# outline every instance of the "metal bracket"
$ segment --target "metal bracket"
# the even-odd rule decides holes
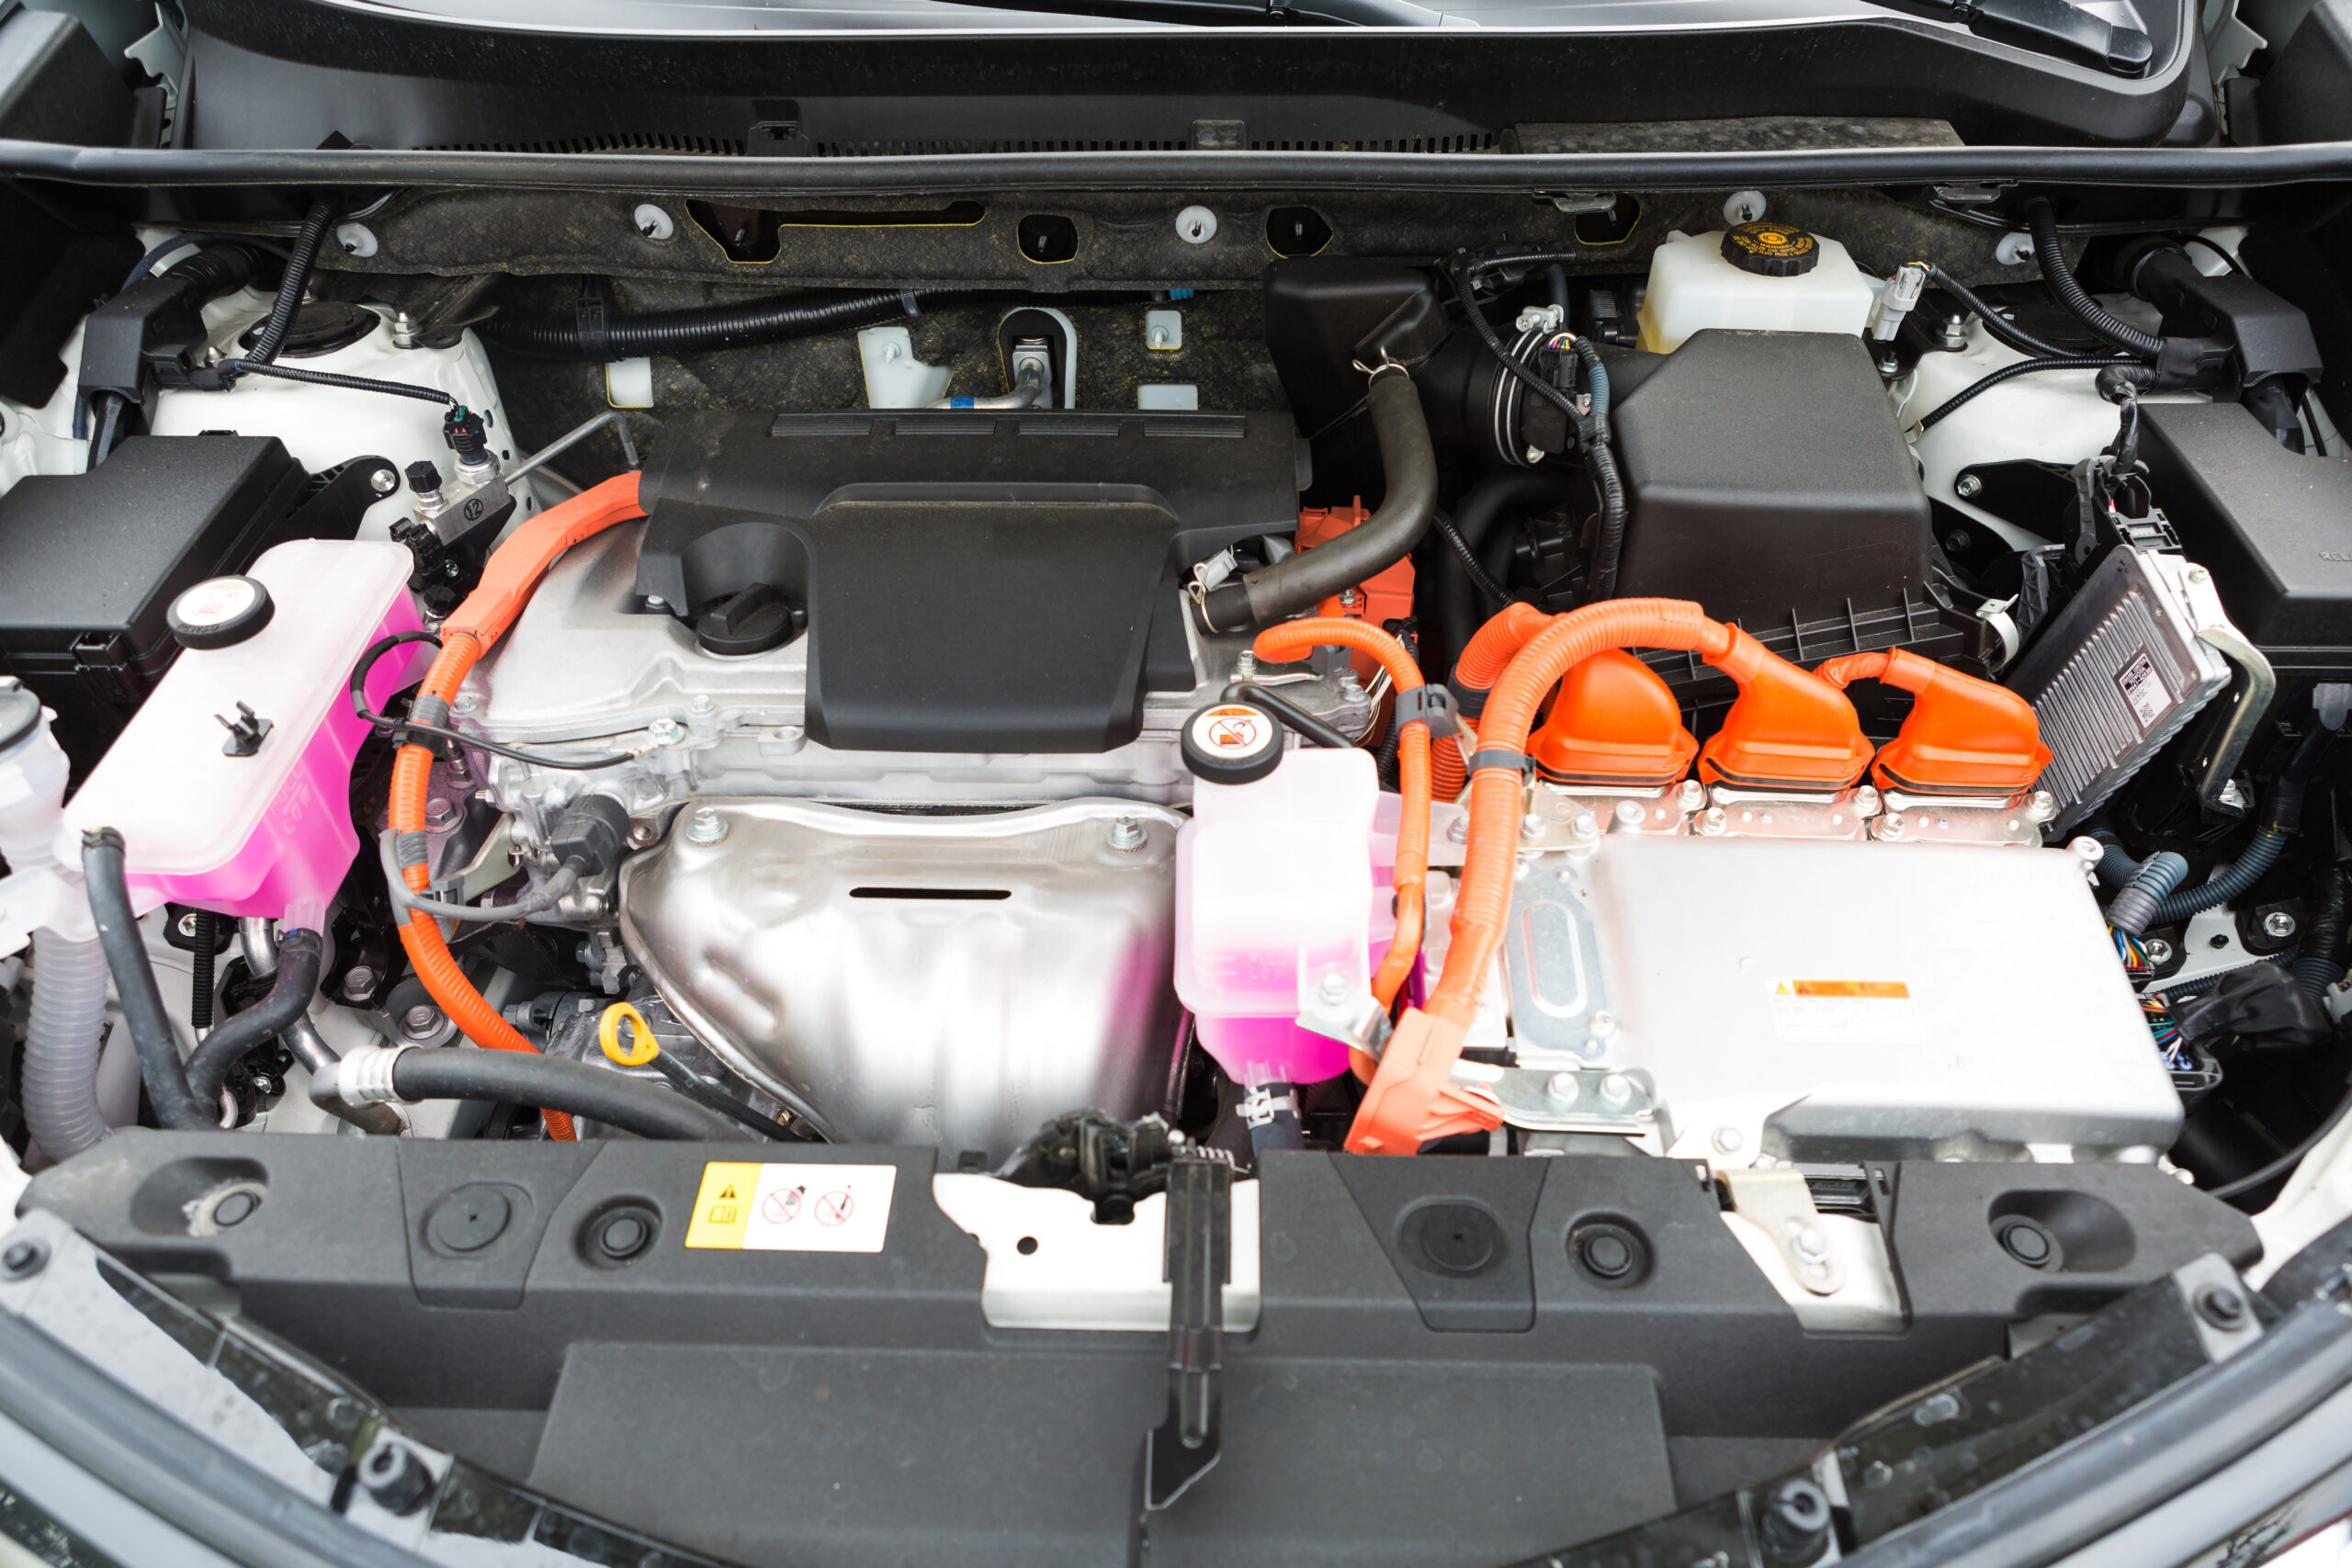
[[[1794,1169],[1724,1169],[1716,1174],[1735,1211],[1767,1232],[1800,1285],[1815,1295],[1832,1295],[1845,1284],[1845,1270],[1831,1247],[1804,1175]]]

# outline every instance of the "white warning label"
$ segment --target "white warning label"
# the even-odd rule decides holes
[[[886,1240],[897,1168],[891,1165],[712,1162],[706,1167],[685,1243],[688,1247],[878,1254]]]
[[[1898,980],[1834,980],[1781,978],[1770,982],[1769,999],[1777,1036],[1782,1043],[1828,1044],[1917,1043],[1920,1037],[1919,1020],[1907,984]]]
[[[2143,650],[2136,654],[2116,679],[2116,683],[2143,731],[2148,730],[2173,703],[2173,698],[2149,654]]]

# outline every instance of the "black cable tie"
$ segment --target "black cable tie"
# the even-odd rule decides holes
[[[583,276],[576,305],[575,321],[581,355],[594,364],[609,362],[611,310],[601,277]]]
[[[1483,746],[1467,759],[1466,766],[1468,773],[1474,774],[1482,770],[1491,768],[1507,769],[1516,774],[1524,774],[1529,760],[1524,750]]]
[[[1398,728],[1412,722],[1424,723],[1432,739],[1455,736],[1461,731],[1458,712],[1453,693],[1442,684],[1429,683],[1397,691],[1393,721]]]

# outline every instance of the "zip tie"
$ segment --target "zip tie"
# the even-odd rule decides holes
[[[1523,774],[1528,765],[1527,754],[1523,750],[1491,747],[1483,747],[1469,756],[1466,762],[1467,771],[1474,773],[1485,769],[1506,769],[1516,774]]]

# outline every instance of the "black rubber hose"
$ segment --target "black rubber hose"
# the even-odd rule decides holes
[[[1246,703],[1257,707],[1300,735],[1307,743],[1322,749],[1351,750],[1356,742],[1334,726],[1288,701],[1274,688],[1250,682],[1228,682],[1222,695],[1222,701]]]
[[[322,953],[320,935],[312,931],[286,931],[279,939],[272,989],[260,1002],[225,1021],[201,1043],[187,1064],[187,1087],[200,1106],[215,1106],[230,1066],[265,1041],[286,1031],[305,1015],[319,984]],[[218,1126],[220,1117],[216,1108],[205,1124]]]
[[[1507,601],[1500,577],[1485,565],[1482,551],[1499,518],[1514,510],[1552,506],[1572,498],[1577,487],[1571,476],[1551,469],[1494,469],[1480,477],[1462,497],[1453,517],[1453,527],[1491,583],[1482,585],[1450,551],[1436,558],[1435,607],[1448,640],[1442,658],[1432,667],[1449,670],[1487,616],[1500,611]],[[1482,615],[1477,593],[1488,596]]]
[[[2021,375],[2039,372],[2120,367],[2134,362],[2111,356],[2098,357],[2070,356],[2017,361],[1995,370],[1955,394],[1919,421],[1919,428],[1924,432],[1990,389]]]
[[[217,1129],[219,1115],[202,1111],[208,1101],[193,1093],[131,905],[126,880],[123,840],[113,829],[104,828],[84,832],[82,860],[86,892],[100,942],[139,1059],[141,1079],[161,1125],[173,1130]]]
[[[2261,827],[2245,851],[2232,864],[2217,872],[2203,884],[2174,892],[2160,902],[2143,929],[2177,923],[2204,910],[2228,904],[2249,892],[2278,860],[2293,831],[2274,823]]]
[[[2163,340],[2138,329],[2107,312],[2083,288],[2064,259],[2057,232],[2054,209],[2047,197],[2035,197],[2025,205],[2025,214],[2043,282],[2054,299],[2098,336],[2143,359],[2153,359],[2161,353]]]
[[[1231,632],[1271,625],[1377,574],[1409,553],[1427,532],[1437,509],[1438,477],[1436,457],[1417,389],[1407,373],[1385,367],[1370,380],[1366,396],[1384,471],[1385,492],[1381,505],[1368,520],[1317,547],[1208,592],[1201,614],[1207,630]]]
[[[212,1026],[215,998],[215,942],[217,938],[219,916],[210,911],[197,911],[193,917],[193,971],[191,978],[190,1027],[200,1034]]]
[[[227,381],[247,373],[302,383],[359,390],[413,399],[455,408],[460,406],[453,395],[432,388],[335,373],[307,370],[259,362],[249,356],[225,361],[217,368]]]
[[[910,289],[861,291],[815,296],[804,293],[775,299],[651,314],[610,317],[596,357],[608,360],[748,346],[906,320],[919,315],[924,300],[943,296]],[[474,329],[497,346],[543,357],[588,358],[592,354],[575,322],[525,321],[500,314]]]
[[[334,213],[334,203],[322,196],[311,202],[287,261],[272,309],[255,340],[254,347],[243,356],[248,365],[266,365],[275,361],[300,308],[312,267]]]
[[[2040,357],[2069,357],[2071,352],[2048,343],[2001,316],[1996,309],[1939,267],[1929,265],[1929,279],[1945,294],[1983,321],[1987,335],[2020,352]]]
[[[585,1063],[518,1052],[446,1046],[401,1050],[391,1070],[391,1087],[402,1100],[482,1100],[560,1111],[647,1138],[692,1141],[738,1141],[749,1135],[733,1122],[663,1087]]]
[[[2308,921],[2292,968],[2300,986],[2313,998],[2322,998],[2346,974],[2345,942],[2347,894],[2346,875],[2338,867],[2327,866],[2320,872]]]

